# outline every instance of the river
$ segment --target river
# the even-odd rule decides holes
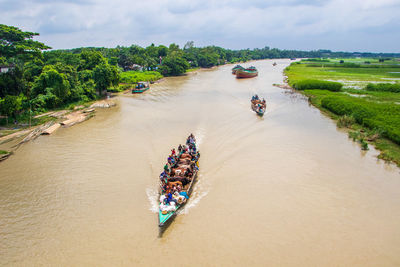
[[[18,149],[15,155],[0,164],[0,265],[5,266],[190,266],[400,266],[400,169],[375,158],[378,152],[373,149],[363,153],[358,144],[350,140],[345,132],[336,128],[335,122],[310,105],[302,95],[272,86],[273,83],[282,83],[284,69],[291,61],[282,58],[274,68],[271,60],[250,62],[260,70],[257,78],[237,80],[231,73],[232,64],[196,72],[187,76],[169,78],[140,95],[124,95],[117,98],[118,107],[98,111],[95,117],[84,123],[59,130],[52,136],[42,136]],[[157,220],[157,189],[158,177],[172,148],[182,143],[191,132],[196,136],[201,154],[199,176],[192,196],[185,208],[160,237]],[[254,92],[267,99],[267,112],[261,119],[250,109],[250,99]]]

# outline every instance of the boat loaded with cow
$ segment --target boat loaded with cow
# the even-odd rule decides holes
[[[169,157],[163,171],[160,176],[160,181],[159,216],[159,227],[163,227],[173,220],[179,209],[181,209],[186,204],[192,192],[194,183],[196,179],[198,171],[199,171],[198,162],[200,155],[199,151],[197,149],[195,136],[192,134],[188,137],[185,145],[179,145],[178,150],[172,149]]]

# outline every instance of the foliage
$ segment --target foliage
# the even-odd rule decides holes
[[[138,71],[125,71],[127,72],[122,72],[120,75],[120,81],[123,83],[136,83],[140,81],[156,81],[162,78],[163,77],[159,72],[155,71],[146,71],[142,72]]]
[[[33,37],[39,35],[38,33],[29,32],[25,32],[16,27],[0,24],[0,55],[4,56],[7,58],[9,58],[21,56],[22,59],[25,59],[40,56],[41,54],[41,50],[49,49],[49,47],[40,42],[31,40]]]
[[[332,91],[340,91],[343,85],[341,83],[328,81],[316,80],[309,79],[305,80],[301,80],[296,82],[292,84],[294,88],[298,90],[315,89],[322,89]]]
[[[42,73],[40,75],[35,81],[32,87],[32,97],[35,97],[39,95],[48,95],[50,100],[54,108],[59,104],[63,102],[68,98],[71,93],[71,87],[66,75],[57,71],[55,67],[51,65],[49,65],[44,68]]]
[[[368,91],[372,91],[389,92],[396,92],[396,93],[400,92],[400,83],[393,84],[391,83],[370,83],[364,88]]]
[[[337,122],[337,126],[340,128],[344,127],[348,127],[352,126],[355,122],[355,120],[352,116],[344,115],[340,117]]]
[[[18,66],[15,67],[15,68],[5,73],[0,73],[0,97],[4,97],[7,95],[17,95],[21,93],[26,93],[25,88],[26,90],[26,83],[23,78],[23,73],[22,69]]]
[[[107,63],[101,63],[94,68],[93,72],[93,76],[96,87],[99,91],[99,95],[102,95],[102,92],[112,85],[118,85],[119,81],[119,74],[118,69],[114,66],[112,66]]]
[[[163,65],[160,67],[160,71],[162,75],[167,76],[171,76],[171,75],[175,76],[180,75],[186,72],[186,71],[189,67],[189,63],[183,58],[181,56],[179,52],[175,51],[166,56],[163,61]]]
[[[7,95],[2,99],[0,99],[0,113],[9,117],[12,117],[16,119],[16,114],[22,107],[22,101],[26,98],[22,94],[18,96]]]
[[[80,55],[80,60],[81,58],[80,64],[78,68],[78,70],[93,70],[96,66],[107,63],[106,58],[104,58],[100,52],[91,50],[84,50]]]

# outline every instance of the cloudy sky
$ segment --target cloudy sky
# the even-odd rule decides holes
[[[118,45],[128,46],[132,44],[147,46],[152,43],[168,45],[173,42],[182,46],[188,41],[194,41],[195,46],[215,45],[230,49],[273,47],[284,49],[306,50],[325,49],[336,51],[400,52],[400,0],[140,0],[0,0],[0,23],[16,26],[26,31],[33,31],[41,34],[37,39],[54,48],[72,48],[86,46],[95,46],[114,47]]]

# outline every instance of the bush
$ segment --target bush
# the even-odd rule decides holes
[[[147,71],[143,72],[137,71],[128,71],[126,72],[122,72],[120,75],[120,82],[123,83],[136,83],[140,81],[155,81],[160,79],[164,77],[158,72],[156,71]]]
[[[395,104],[369,102],[368,100],[342,95],[332,95],[324,97],[321,101],[321,106],[334,113],[343,116],[345,115],[354,117],[355,121],[360,124],[365,126],[370,129],[375,129],[383,134],[381,135],[400,145],[400,106]]]
[[[332,91],[336,92],[341,90],[342,86],[343,86],[341,83],[337,82],[326,81],[318,80],[300,80],[302,81],[295,82],[293,85],[294,88],[298,90],[316,89],[320,89]]]
[[[400,83],[393,84],[389,83],[380,83],[376,84],[370,83],[364,88],[368,91],[373,91],[392,92],[400,92]]]
[[[355,122],[355,120],[353,116],[345,115],[341,117],[340,117],[338,121],[337,122],[337,126],[340,128],[344,127],[348,127],[352,126]]]
[[[330,61],[329,59],[317,58],[311,58],[307,59],[303,59],[302,61],[318,62],[330,62]]]

